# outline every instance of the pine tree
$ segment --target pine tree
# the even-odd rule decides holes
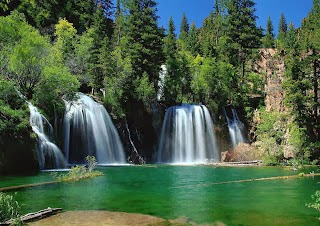
[[[281,48],[283,48],[285,44],[285,41],[288,27],[287,29],[287,26],[286,19],[283,13],[282,13],[280,17],[280,19],[278,29],[277,44],[278,42],[277,46]]]
[[[179,81],[179,67],[178,62],[177,47],[175,31],[175,26],[172,17],[170,17],[168,27],[168,33],[164,41],[164,50],[166,58],[166,65],[167,73],[165,79],[165,88],[164,92],[165,96],[165,99],[169,101],[175,100],[177,96],[178,95],[180,82]]]
[[[101,63],[98,57],[106,50],[111,53],[110,41],[111,37],[113,31],[112,24],[110,19],[106,17],[106,6],[101,3],[98,3],[96,11],[93,16],[93,23],[91,27],[93,31],[91,36],[93,39],[93,45],[91,54],[92,56],[90,61],[91,63],[89,70],[89,72],[91,75],[91,84],[94,89],[98,90],[102,88],[105,75],[101,67]],[[106,63],[109,63],[107,58],[105,59]]]
[[[187,49],[187,45],[189,36],[189,26],[187,18],[185,13],[183,13],[180,25],[180,33],[179,38],[181,45],[181,49],[185,50]]]
[[[319,58],[320,46],[320,0],[314,0],[312,9],[307,18],[303,22],[301,28],[300,40],[302,49],[303,69],[306,78],[308,79],[310,86],[306,93],[310,98],[307,105],[307,112],[309,112],[309,121],[307,125],[311,140],[315,142],[320,140],[320,116],[319,112],[320,108],[320,97],[319,93],[320,73],[320,62]],[[318,145],[320,146],[320,142]]]
[[[242,66],[242,77],[244,77],[245,71],[245,64],[247,60],[251,57],[254,49],[260,47],[261,43],[262,31],[256,25],[256,20],[257,16],[255,14],[255,5],[254,1],[250,0],[233,0],[227,3],[227,7],[228,15],[227,14],[226,33],[227,42],[228,44],[227,53],[231,64],[235,66]]]
[[[265,37],[263,39],[263,46],[266,48],[274,48],[274,40],[273,25],[270,17],[269,15],[267,22],[267,29]]]
[[[280,34],[281,32],[286,33],[287,33],[287,24],[286,19],[284,13],[281,13],[279,24],[278,29],[278,33]]]
[[[159,73],[161,64],[164,60],[163,51],[162,52],[164,34],[163,29],[159,28],[157,21],[158,17],[156,14],[156,2],[153,0],[133,0],[129,6],[129,15],[127,27],[128,31],[128,38],[127,47],[129,56],[131,60],[133,73],[132,81],[142,79],[143,75],[147,76],[149,81],[155,90],[157,89]],[[132,82],[131,85],[135,85]],[[131,88],[135,90],[135,87]]]
[[[199,53],[199,47],[198,36],[196,26],[194,22],[192,22],[190,30],[188,46],[188,50],[190,51],[193,56],[197,56]]]
[[[303,21],[298,33],[294,28],[292,22],[287,33],[286,44],[287,48],[286,63],[286,72],[287,78],[285,83],[286,93],[286,101],[292,109],[295,117],[296,121],[305,135],[304,144],[304,149],[312,152],[310,154],[319,153],[320,149],[320,120],[319,111],[320,107],[319,94],[320,70],[319,52],[320,50],[320,26],[319,22],[320,18],[320,0],[314,0],[312,9],[308,16]]]

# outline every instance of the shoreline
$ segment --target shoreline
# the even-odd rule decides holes
[[[94,226],[98,225],[113,226],[133,226],[138,225],[153,226],[157,225],[162,226],[168,226],[173,225],[177,226],[190,225],[199,225],[185,218],[181,218],[173,220],[168,220],[155,216],[137,213],[117,212],[101,210],[89,210],[87,211],[71,211],[61,212],[51,216],[31,222],[28,222],[27,225],[34,226],[58,226],[62,225],[67,226],[71,225],[84,226]],[[220,222],[214,223],[209,225],[225,226],[226,225]]]

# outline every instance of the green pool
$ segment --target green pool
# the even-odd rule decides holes
[[[217,184],[217,182],[224,182],[255,178],[270,177],[282,175],[294,175],[298,173],[279,167],[227,167],[154,165],[145,167],[133,166],[104,167],[99,169],[106,174],[103,176],[79,182],[67,183],[61,183],[21,189],[17,191],[16,198],[21,205],[23,213],[40,210],[49,207],[61,207],[64,211],[71,210],[107,210],[147,214],[161,217],[167,219],[174,219],[184,217],[199,224],[210,223],[218,221],[230,225],[320,225],[316,218],[320,215],[315,210],[305,207],[305,203],[311,202],[311,195],[320,188],[319,183],[319,177],[257,181],[239,183]],[[0,187],[48,181],[52,180],[49,172],[42,172],[35,176],[23,177],[0,177]],[[312,169],[304,169],[304,173],[309,173]]]

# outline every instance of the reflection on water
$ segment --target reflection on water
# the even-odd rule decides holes
[[[319,177],[262,181],[256,181],[241,183],[213,184],[219,182],[297,174],[297,172],[287,171],[281,168],[267,168],[261,167],[255,168],[245,167],[241,168],[202,166],[167,166],[143,167],[129,166],[107,167],[101,168],[105,175],[100,177],[79,182],[69,183],[62,183],[24,189],[18,191],[16,197],[21,204],[23,212],[37,211],[49,207],[60,207],[64,210],[106,210],[148,214],[168,219],[174,219],[184,217],[198,223],[208,223],[219,221],[231,225],[316,225],[317,212],[305,207],[305,203],[311,202],[311,196],[318,188]],[[33,179],[44,180],[45,177],[50,178],[49,173],[44,172]],[[11,183],[18,183],[22,178],[11,178]]]

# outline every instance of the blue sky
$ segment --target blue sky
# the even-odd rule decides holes
[[[290,21],[294,22],[295,27],[299,27],[301,23],[302,19],[306,17],[310,11],[312,7],[312,0],[255,0],[256,4],[256,14],[259,18],[256,25],[261,26],[265,29],[268,17],[270,16],[274,26],[274,32],[277,33],[279,20],[281,13],[283,12],[289,25]],[[176,27],[176,32],[179,32],[180,23],[183,12],[185,12],[190,26],[193,20],[198,28],[199,27],[202,26],[202,22],[209,14],[213,8],[215,0],[157,0],[158,6],[159,25],[167,28],[168,23],[170,16],[172,16]]]

